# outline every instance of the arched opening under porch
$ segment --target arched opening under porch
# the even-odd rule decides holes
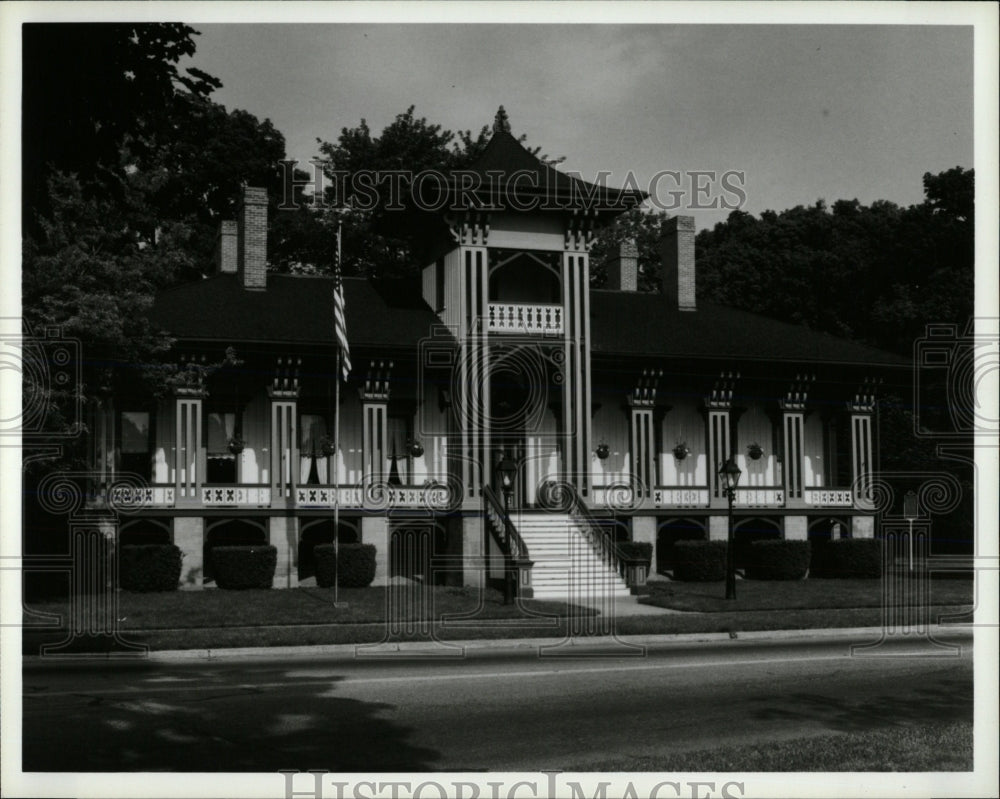
[[[662,574],[674,570],[674,547],[677,542],[683,540],[705,540],[707,536],[704,521],[692,518],[675,518],[661,521],[657,529],[656,560],[655,566],[657,573]]]
[[[212,550],[219,546],[259,546],[268,544],[267,522],[263,519],[233,518],[226,518],[209,522],[206,526],[206,530],[203,551],[204,575],[204,585],[215,582],[212,558]]]
[[[334,543],[335,535],[338,544],[348,544],[359,543],[361,539],[358,520],[340,518],[339,523],[335,528],[334,519],[326,518],[301,521],[298,549],[298,578],[300,582],[309,578],[315,577],[316,571],[315,546],[322,544]]]
[[[781,520],[765,517],[753,517],[740,520],[734,524],[735,552],[735,563],[737,569],[745,569],[750,559],[752,545],[755,541],[764,540],[783,539]]]

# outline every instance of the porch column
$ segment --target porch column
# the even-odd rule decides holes
[[[294,502],[296,485],[299,481],[299,465],[297,419],[297,401],[300,389],[299,374],[302,363],[301,358],[281,356],[277,360],[268,394],[270,401],[270,446],[271,506],[291,506]]]
[[[653,410],[649,408],[631,406],[630,411],[630,447],[632,455],[633,481],[636,500],[641,500],[649,497],[656,481],[655,474],[655,442],[653,424]]]
[[[783,481],[786,507],[804,507],[804,419],[810,389],[815,380],[815,376],[808,373],[798,373],[791,382],[779,402],[779,406],[782,413],[783,469]]]
[[[390,534],[388,520],[385,516],[366,516],[361,519],[361,536],[363,544],[371,544],[375,546],[376,568],[372,586],[383,586],[388,584],[390,560]]]
[[[657,460],[654,412],[658,382],[663,370],[645,369],[628,397],[627,403],[630,409],[630,446],[633,481],[636,493],[636,499],[644,500],[650,497],[657,481]]]
[[[855,503],[870,503],[875,465],[872,438],[872,419],[876,405],[873,381],[866,381],[847,404],[850,415],[851,443],[851,476]]]
[[[710,395],[705,398],[708,449],[707,476],[710,485],[709,502],[711,508],[728,508],[728,501],[718,473],[721,467],[733,452],[733,445],[731,439],[731,412],[736,383],[741,375],[737,372],[723,371],[715,382]]]
[[[589,256],[586,249],[587,234],[583,231],[570,229],[566,236],[566,249],[562,258],[562,298],[564,325],[563,400],[563,442],[565,478],[575,486],[582,497],[589,498],[591,486],[591,471],[590,460],[592,429],[589,317]]]
[[[362,408],[362,479],[365,486],[383,482],[388,478],[385,466],[388,448],[388,431],[387,410],[390,393],[390,379],[393,361],[371,361],[363,384],[359,391]]]
[[[461,238],[459,257],[462,273],[459,319],[459,393],[456,417],[460,436],[461,482],[464,500],[479,500],[483,485],[490,484],[493,465],[490,461],[490,363],[488,355],[488,247],[488,225],[479,224],[475,219],[465,219],[457,233]]]
[[[272,394],[270,408],[270,447],[271,497],[272,505],[284,504],[292,500],[298,479],[297,420],[297,401],[293,399],[282,399]]]
[[[204,588],[204,519],[200,517],[176,516],[173,520],[173,543],[180,549],[182,556],[182,569],[180,577],[180,588],[185,590],[200,589]]]
[[[803,497],[803,432],[804,414],[800,412],[791,412],[784,410],[782,416],[783,464],[783,478],[786,506],[794,506],[802,503]]]
[[[274,516],[269,519],[269,543],[276,548],[277,552],[275,573],[272,582],[272,588],[290,588],[298,586],[298,561],[299,520],[295,516]]]
[[[710,410],[707,415],[708,437],[708,472],[707,477],[711,487],[710,496],[710,505],[721,507],[728,504],[719,478],[718,471],[728,458],[731,452],[730,433],[730,413],[728,407],[724,409],[718,407]]]
[[[205,477],[206,461],[204,449],[201,445],[203,438],[203,399],[206,393],[201,389],[177,388],[175,395],[175,464],[175,494],[177,506],[194,505],[200,504],[200,496]]]

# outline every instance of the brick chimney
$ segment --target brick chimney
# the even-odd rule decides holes
[[[693,216],[674,216],[664,222],[661,232],[661,258],[662,262],[661,291],[669,303],[682,311],[696,311],[695,229]]]
[[[618,291],[629,291],[633,292],[637,290],[638,250],[635,241],[631,239],[627,239],[620,244],[617,254],[612,256],[606,264],[607,281],[606,288]]]
[[[238,274],[243,287],[249,289],[266,289],[267,209],[268,198],[266,189],[257,187],[244,186],[238,216]]]
[[[216,242],[215,256],[217,272],[221,274],[236,274],[238,270],[238,241],[237,224],[235,220],[224,220],[220,224]]]

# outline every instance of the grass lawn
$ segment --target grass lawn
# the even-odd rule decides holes
[[[647,586],[650,593],[641,600],[644,604],[684,611],[719,612],[788,609],[856,608],[881,607],[883,602],[882,581],[878,579],[838,579],[811,578],[804,580],[782,581],[737,580],[736,600],[725,600],[725,582],[650,581]],[[930,605],[973,605],[973,581],[964,579],[934,579],[930,586]]]
[[[867,731],[811,737],[782,742],[769,742],[761,746],[745,745],[687,752],[668,753],[661,756],[624,758],[585,764],[565,770],[651,772],[787,772],[791,771],[844,772],[859,771],[876,772],[971,771],[973,767],[973,726],[971,722],[954,722],[940,725],[904,725]]]
[[[809,580],[790,582],[740,581],[735,602],[725,601],[723,583],[653,583],[647,603],[693,612],[594,619],[592,610],[560,602],[526,601],[521,605],[503,606],[500,592],[490,589],[481,596],[474,588],[434,587],[425,594],[416,586],[339,590],[340,607],[334,605],[332,589],[311,588],[233,591],[218,589],[156,593],[118,592],[118,637],[158,650],[269,646],[287,646],[441,640],[531,638],[607,635],[609,625],[617,635],[653,635],[695,633],[738,633],[747,631],[877,627],[883,624],[880,580]],[[971,605],[971,581],[949,580],[934,585],[929,619],[935,623],[943,613],[955,617]],[[65,629],[41,628],[37,616],[25,615],[23,653],[37,656],[40,644],[58,642],[67,636]],[[105,651],[116,646],[112,637],[77,636],[72,647],[81,651]],[[70,610],[65,599],[29,603],[28,610],[67,618]],[[388,623],[391,602],[393,625]]]

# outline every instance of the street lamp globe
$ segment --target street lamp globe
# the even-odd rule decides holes
[[[720,467],[719,472],[723,486],[727,493],[735,490],[739,482],[742,472],[736,463],[734,456],[730,455],[726,462]]]
[[[502,489],[504,494],[507,499],[513,494],[514,482],[517,471],[517,465],[515,461],[505,455],[501,460],[497,466],[497,471],[499,475]]]

